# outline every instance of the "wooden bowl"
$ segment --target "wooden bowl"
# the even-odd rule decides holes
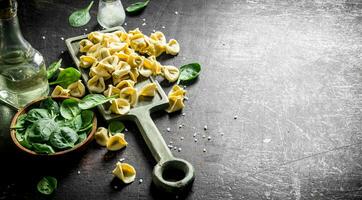
[[[90,143],[93,139],[97,128],[97,120],[96,115],[94,115],[92,123],[92,129],[87,138],[82,142],[74,146],[73,148],[61,151],[56,152],[52,154],[39,154],[21,145],[18,141],[16,137],[16,132],[14,129],[10,129],[10,131],[11,137],[15,145],[22,151],[35,156],[51,156],[51,157],[63,155],[71,152],[75,152],[85,148],[86,145]],[[11,126],[9,127],[14,127],[16,124],[18,117],[22,114],[28,112],[29,109],[40,106],[41,101],[49,97],[43,97],[38,99],[37,99],[29,103],[24,107],[20,109],[19,110],[14,116],[11,122]],[[77,100],[79,100],[79,99],[72,97],[53,97],[52,99],[58,102],[59,101],[64,100],[69,98],[73,98]]]

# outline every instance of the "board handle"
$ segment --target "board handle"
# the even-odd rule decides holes
[[[173,156],[170,150],[167,146],[161,134],[154,123],[150,115],[150,111],[140,111],[135,113],[136,118],[135,121],[146,143],[155,159],[156,159],[157,163],[153,170],[152,178],[155,185],[161,189],[167,192],[172,193],[180,193],[191,187],[194,180],[195,174],[193,166],[185,160],[173,157]]]

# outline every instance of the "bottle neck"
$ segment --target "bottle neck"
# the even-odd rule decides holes
[[[0,19],[0,55],[4,50],[8,51],[19,50],[26,51],[30,48],[30,44],[26,41],[22,35],[19,24],[18,19],[16,14],[12,17],[7,19]]]

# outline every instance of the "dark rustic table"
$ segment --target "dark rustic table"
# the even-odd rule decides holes
[[[181,46],[181,53],[174,58],[162,57],[160,62],[177,66],[196,61],[202,64],[202,73],[198,81],[187,87],[189,99],[184,110],[185,116],[178,114],[169,115],[163,112],[157,113],[153,117],[167,143],[171,142],[182,151],[173,150],[174,155],[190,161],[196,169],[196,178],[191,192],[177,198],[199,199],[362,199],[362,105],[361,101],[362,89],[362,2],[357,0],[333,1],[266,1],[252,0],[242,1],[194,0],[172,1],[152,0],[146,10],[137,16],[128,16],[124,28],[128,30],[138,27],[147,35],[156,29],[164,32],[167,38],[176,38]],[[81,154],[59,160],[38,160],[18,153],[10,141],[8,127],[13,111],[5,106],[0,106],[1,122],[0,147],[1,151],[0,178],[0,199],[48,199],[37,192],[36,184],[42,176],[51,175],[58,179],[59,187],[50,199],[161,199],[166,197],[156,191],[151,184],[151,173],[155,162],[135,125],[128,122],[126,136],[129,146],[124,150],[112,154],[93,143]],[[62,39],[100,29],[96,20],[97,4],[91,10],[92,20],[83,28],[73,28],[68,25],[67,18],[72,11],[87,5],[90,1],[56,0],[28,0],[20,2],[19,16],[23,34],[28,41],[45,56],[48,63],[62,57],[66,66],[73,65]],[[122,158],[137,168],[137,180],[130,185],[120,186],[111,173],[117,161]],[[134,1],[122,1],[125,7]],[[166,91],[170,90],[170,85],[164,85]],[[170,126],[171,132],[165,131]],[[204,131],[205,124],[209,128]]]

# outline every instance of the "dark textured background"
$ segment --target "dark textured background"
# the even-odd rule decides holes
[[[174,145],[183,148],[181,152],[173,151],[174,155],[190,161],[196,168],[196,179],[192,190],[185,198],[190,199],[362,199],[362,131],[361,121],[362,69],[362,2],[357,0],[278,1],[240,0],[184,0],[180,1],[152,0],[146,10],[137,16],[127,16],[125,30],[138,27],[148,35],[153,29],[163,31],[168,39],[176,38],[181,46],[181,53],[173,59],[162,58],[162,64],[180,65],[196,61],[202,64],[203,70],[198,81],[187,88],[189,100],[184,111],[186,115],[159,113],[154,116],[155,122],[164,136],[166,142],[173,141]],[[2,130],[0,137],[1,156],[0,185],[0,199],[46,199],[36,192],[35,184],[43,175],[53,175],[59,179],[59,188],[51,197],[55,199],[162,199],[151,186],[151,171],[155,163],[134,124],[126,123],[129,130],[125,136],[130,145],[122,151],[112,154],[94,144],[81,154],[61,161],[52,161],[37,160],[22,156],[14,150],[8,135],[8,126],[12,111],[1,105],[0,110],[2,118],[0,123]],[[98,29],[96,18],[97,2],[91,10],[92,18],[89,24],[81,28],[73,28],[68,25],[67,18],[72,11],[87,5],[89,1],[59,0],[28,0],[20,2],[19,14],[22,30],[26,39],[45,56],[48,64],[62,56],[67,66],[73,65],[62,37],[67,38]],[[114,180],[111,172],[120,157],[137,168],[137,180],[130,185],[113,189],[119,183]],[[122,1],[125,7],[134,1]],[[194,142],[193,135],[196,131],[198,142]],[[205,124],[209,127],[207,131],[202,130]],[[142,184],[137,183],[140,178],[144,180]],[[186,125],[179,130],[180,123]],[[167,126],[171,128],[171,132],[166,131]],[[171,87],[165,86],[167,92]],[[144,27],[142,19],[146,19]]]

